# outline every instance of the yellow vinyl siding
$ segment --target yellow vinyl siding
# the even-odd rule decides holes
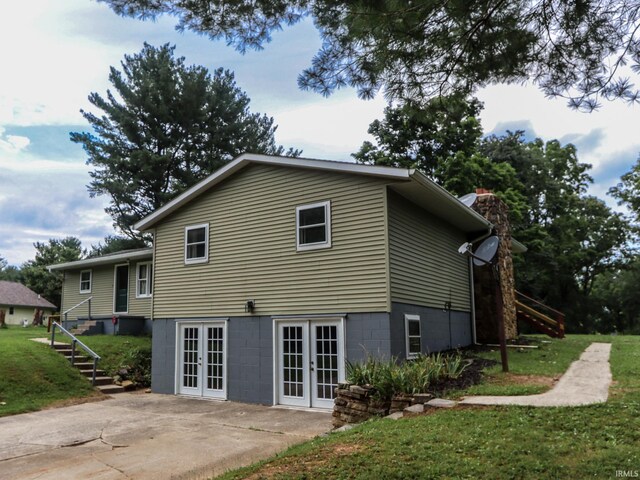
[[[387,311],[388,285],[386,273],[384,232],[385,224],[385,193],[384,182],[364,176],[253,164],[180,209],[156,226],[155,242],[154,318],[245,315],[244,304],[249,299],[256,300],[256,314]],[[300,252],[296,251],[296,206],[331,201],[332,247]],[[204,264],[184,265],[184,227],[209,222],[209,262]]]
[[[116,264],[109,265],[90,268],[92,272],[92,288],[91,293],[79,293],[80,283],[80,270],[66,271],[63,287],[62,311],[65,311],[92,296],[91,307],[92,316],[113,316],[114,298],[114,269]],[[136,298],[136,263],[129,264],[129,292],[128,315],[132,315],[150,317],[151,298]],[[88,316],[87,304],[86,303],[69,313],[68,320]],[[87,267],[81,270],[88,270]]]
[[[4,305],[0,305],[0,310],[5,310],[5,322],[9,325],[20,325],[25,318],[31,326],[34,318],[34,314],[36,307],[45,312],[45,318],[53,313],[53,309],[37,307],[22,306]],[[14,311],[13,315],[10,314],[10,308],[13,307]]]
[[[470,311],[470,293],[468,259],[457,252],[458,247],[466,241],[465,235],[453,227],[390,190],[388,199],[389,211],[389,244],[391,297],[392,301],[438,308],[443,308],[445,302],[451,301],[453,310]]]

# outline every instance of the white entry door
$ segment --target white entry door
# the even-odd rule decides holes
[[[181,394],[226,399],[226,323],[218,322],[214,323],[206,322],[204,323],[179,323],[178,374],[178,386],[177,391]]]
[[[344,365],[342,323],[340,320],[329,321],[323,320],[306,320],[304,321],[278,322],[277,356],[278,360],[278,403],[285,405],[324,408],[332,408],[337,384],[344,379]]]

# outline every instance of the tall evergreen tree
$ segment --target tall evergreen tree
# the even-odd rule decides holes
[[[638,101],[639,92],[621,66],[630,65],[634,76],[640,67],[640,5],[633,0],[570,1],[560,0],[492,0],[480,1],[458,0],[370,1],[359,0],[99,0],[109,4],[118,14],[146,19],[167,15],[179,17],[178,30],[189,29],[216,39],[223,39],[243,52],[247,49],[259,49],[270,40],[272,32],[311,17],[323,41],[310,66],[298,78],[299,86],[327,94],[346,85],[355,87],[362,97],[369,98],[382,88],[390,98],[406,100],[426,99],[456,91],[472,92],[476,88],[492,83],[532,81],[547,95],[568,97],[571,106],[588,110],[597,107],[601,99],[621,98],[630,102]]]
[[[111,203],[106,210],[113,218],[115,227],[128,237],[138,238],[132,226],[139,220],[240,154],[248,152],[296,156],[299,152],[291,149],[287,152],[275,143],[273,118],[249,111],[250,98],[236,85],[233,73],[219,68],[211,73],[202,66],[186,66],[184,57],[174,58],[175,47],[166,44],[158,48],[145,44],[141,52],[131,56],[125,55],[121,71],[111,66],[109,79],[115,91],[108,90],[106,98],[93,92],[88,99],[101,113],[81,112],[93,128],[93,132],[71,132],[71,140],[82,145],[88,156],[87,163],[95,168],[90,173],[92,179],[88,188],[91,196],[108,195]]]

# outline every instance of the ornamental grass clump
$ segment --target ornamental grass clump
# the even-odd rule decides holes
[[[364,362],[355,363],[347,362],[347,380],[350,384],[373,387],[375,396],[383,400],[387,400],[398,394],[409,394],[426,393],[430,385],[448,379],[454,379],[459,377],[466,366],[460,354],[445,355],[438,353],[433,355],[421,355],[414,359],[403,362],[399,361],[397,357],[392,357],[388,359],[381,359],[368,356]]]

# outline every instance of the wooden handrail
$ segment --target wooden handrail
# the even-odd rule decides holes
[[[544,314],[516,300],[516,306],[523,310],[528,314],[556,328],[559,326],[560,322],[556,321]]]
[[[561,312],[552,308],[545,304],[526,295],[519,291],[515,290],[516,295],[520,297],[522,297],[540,306],[545,309],[553,312],[564,317],[564,314]]]

